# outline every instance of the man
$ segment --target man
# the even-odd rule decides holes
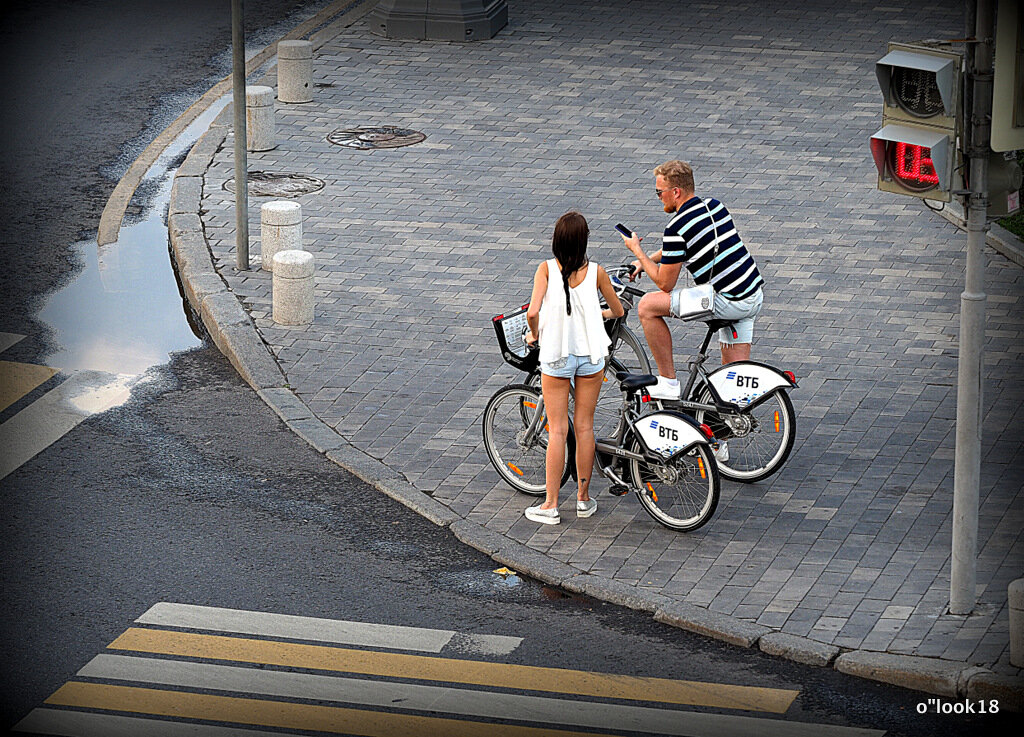
[[[687,163],[673,159],[654,169],[656,193],[662,203],[664,211],[673,215],[664,232],[662,249],[648,257],[640,245],[640,240],[635,233],[629,238],[623,237],[625,244],[636,257],[637,278],[646,271],[660,291],[648,293],[640,300],[638,312],[647,342],[658,368],[658,384],[649,388],[650,395],[657,399],[679,399],[681,388],[674,369],[671,334],[664,317],[679,316],[679,293],[676,284],[684,264],[697,284],[711,283],[715,290],[714,318],[735,321],[736,338],[730,329],[720,330],[722,364],[749,359],[755,316],[761,311],[763,280],[752,257],[741,240],[728,210],[715,199],[703,199],[695,196],[693,172]],[[716,239],[719,248],[715,257]]]

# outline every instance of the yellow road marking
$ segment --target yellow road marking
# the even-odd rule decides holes
[[[4,410],[37,387],[44,383],[57,373],[57,369],[39,365],[0,361],[0,411]]]
[[[552,668],[347,649],[333,647],[169,631],[131,628],[109,645],[110,649],[361,674],[569,694],[585,696],[781,713],[787,710],[800,692],[789,690],[598,673]]]
[[[478,722],[438,717],[431,717],[275,701],[260,700],[124,686],[69,682],[47,699],[46,704],[183,718],[231,722],[241,724],[348,734],[366,737],[421,737],[425,735],[445,735],[449,737],[540,737],[571,734],[575,737],[587,737],[596,733],[570,732],[556,729]]]

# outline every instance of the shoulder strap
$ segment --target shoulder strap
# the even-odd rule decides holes
[[[719,247],[719,240],[717,232],[717,223],[713,215],[711,214],[708,200],[703,200],[709,217],[712,221],[714,232],[714,251],[708,283],[711,284],[713,280],[714,270]]]

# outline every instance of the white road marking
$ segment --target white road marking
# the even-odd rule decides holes
[[[453,631],[346,621],[162,602],[155,605],[135,621],[145,624],[328,643],[438,653],[458,635],[457,642],[461,653],[481,655],[502,655],[512,652],[522,643],[522,638],[505,636],[458,633]]]
[[[17,343],[26,336],[2,332],[0,332],[0,352],[3,352]]]
[[[70,737],[174,737],[298,737],[292,733],[228,727],[85,712],[40,708],[34,710],[14,727],[15,731]]]
[[[0,425],[0,479],[5,477],[62,437],[88,417],[122,403],[130,396],[130,386],[137,377],[120,376],[96,371],[81,371],[74,374],[68,379]]]

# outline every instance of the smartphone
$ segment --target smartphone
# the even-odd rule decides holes
[[[631,238],[634,234],[632,231],[622,224],[620,223],[615,225],[615,229],[627,238]]]

